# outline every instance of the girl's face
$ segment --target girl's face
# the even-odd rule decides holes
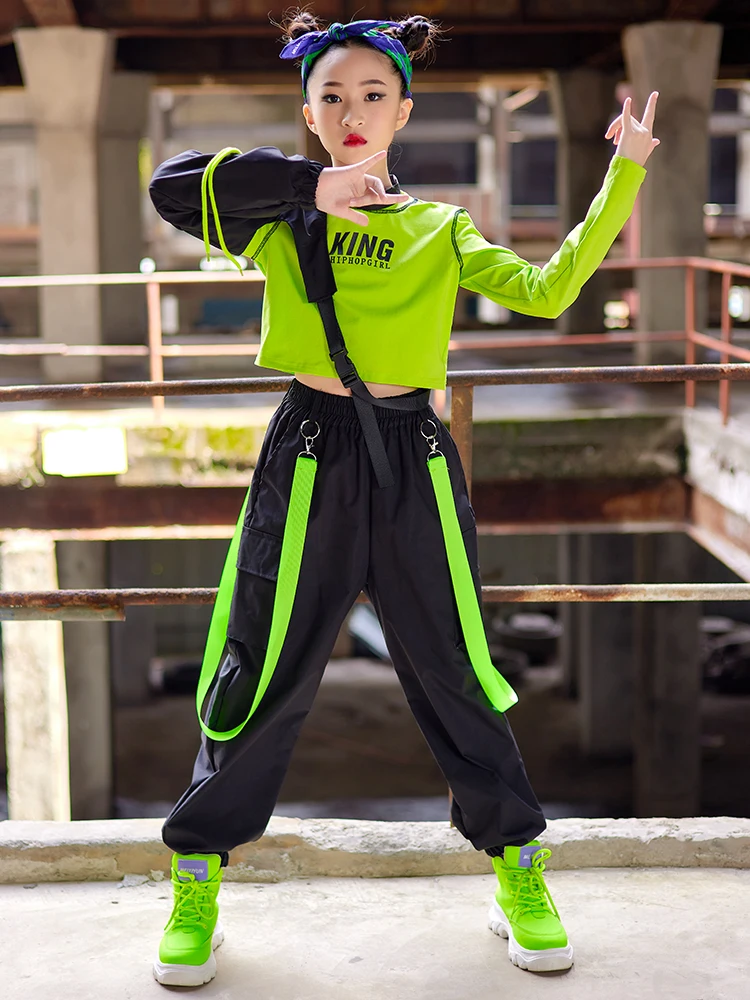
[[[323,145],[332,158],[333,166],[342,166],[356,163],[389,146],[395,131],[403,127],[409,118],[413,102],[410,98],[401,99],[401,77],[390,64],[390,57],[376,50],[357,46],[347,47],[335,46],[317,59],[308,80],[309,103],[304,104],[303,113],[309,128],[318,135]],[[351,132],[365,138],[366,144],[346,145],[344,141]]]

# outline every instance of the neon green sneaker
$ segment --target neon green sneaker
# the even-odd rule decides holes
[[[491,857],[493,867],[498,877],[499,885],[489,916],[489,927],[495,933],[509,940],[509,959],[519,968],[535,972],[544,972],[568,969],[573,963],[573,952],[542,874],[545,869],[544,861],[551,856],[551,850],[539,848],[539,841],[533,841],[523,847],[505,847],[503,857]]]
[[[210,981],[216,975],[216,962],[213,952],[223,941],[223,931],[218,921],[217,897],[222,878],[221,858],[219,854],[193,854],[183,855],[176,853],[172,857],[171,878],[174,891],[174,907],[160,945],[158,956],[153,965],[153,975],[160,984],[174,986],[199,986]]]

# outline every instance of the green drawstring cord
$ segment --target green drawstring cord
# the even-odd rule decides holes
[[[236,563],[249,495],[248,491],[229,547],[209,628],[196,695],[196,707],[200,725],[204,733],[213,740],[226,741],[238,735],[255,712],[273,676],[288,628],[297,587],[307,528],[311,498],[316,474],[317,462],[314,456],[302,453],[297,457],[288,512],[285,524],[268,643],[260,678],[253,702],[246,718],[241,724],[226,732],[210,729],[201,717],[203,702],[219,667],[226,640],[228,622],[236,577]]]
[[[233,147],[226,147],[218,152],[210,161],[204,170],[201,181],[201,199],[203,234],[207,260],[210,260],[211,254],[208,223],[208,194],[210,198],[217,234],[221,248],[226,257],[231,260],[242,274],[243,270],[242,265],[228,249],[224,241],[213,185],[213,175],[217,166],[230,154],[241,154],[241,150]]]
[[[495,667],[490,656],[480,609],[457,514],[446,461],[442,453],[427,458],[444,537],[452,582],[467,650],[475,674],[494,709],[503,713],[517,703],[519,697]]]

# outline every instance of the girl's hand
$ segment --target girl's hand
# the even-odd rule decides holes
[[[386,194],[382,179],[367,173],[367,169],[387,155],[387,150],[382,150],[357,163],[341,167],[326,167],[320,173],[315,194],[315,205],[319,210],[364,226],[369,224],[368,216],[362,213],[352,211],[350,206],[357,206],[379,204],[388,205],[408,200],[409,195],[405,193]]]
[[[660,144],[660,140],[653,138],[652,132],[658,92],[650,93],[643,118],[640,122],[631,115],[631,98],[627,97],[623,104],[622,114],[611,123],[605,134],[605,138],[611,138],[616,145],[616,154],[627,157],[643,167],[654,148]]]

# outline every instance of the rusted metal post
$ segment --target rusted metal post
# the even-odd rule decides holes
[[[685,269],[685,363],[692,366],[696,361],[695,342],[693,338],[695,327],[695,268],[691,265],[687,265]],[[694,381],[685,381],[685,406],[694,408],[696,399],[696,387]]]
[[[150,378],[152,382],[164,382],[162,343],[161,298],[159,282],[149,282],[146,287],[148,324],[149,358]],[[162,416],[165,404],[165,398],[161,396],[153,396],[152,401],[154,416]]]
[[[721,329],[722,341],[728,345],[731,343],[732,321],[729,309],[729,297],[732,277],[732,273],[728,271],[722,274],[721,317]],[[730,406],[730,380],[719,380],[719,404],[723,426],[728,423]],[[720,362],[725,365],[730,359],[729,353],[722,351],[720,355]]]
[[[453,386],[451,393],[451,407],[450,432],[457,446],[466,478],[468,492],[471,497],[472,479],[473,414],[473,386]]]

